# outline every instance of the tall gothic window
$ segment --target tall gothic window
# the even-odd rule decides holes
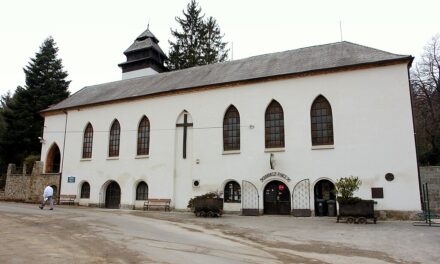
[[[328,101],[324,96],[320,95],[314,101],[311,108],[311,127],[312,145],[330,145],[334,144],[333,131],[332,112],[331,107]]]
[[[112,125],[111,128],[110,132],[109,145],[109,157],[115,157],[119,156],[120,138],[120,125],[118,121],[119,120],[115,120]]]
[[[93,137],[93,128],[91,124],[92,123],[88,123],[84,132],[83,141],[83,149],[82,158],[92,158]]]
[[[136,200],[147,200],[148,198],[148,185],[143,181],[139,183],[136,189]]]
[[[137,138],[137,155],[148,155],[149,153],[149,145],[150,139],[149,141],[150,131],[150,124],[148,119],[145,115],[139,124]]]
[[[238,111],[235,107],[231,105],[226,112],[224,116],[223,125],[223,141],[224,151],[235,150],[240,150],[240,116]]]
[[[282,148],[285,146],[284,125],[284,119],[283,110],[281,106],[277,101],[273,100],[267,108],[265,114],[265,148]]]
[[[233,181],[229,181],[225,186],[224,191],[224,202],[237,202],[237,203],[241,202],[241,190],[240,186],[237,182]]]
[[[84,199],[86,199],[90,198],[90,186],[88,182],[84,182],[81,187],[81,192],[80,197]]]

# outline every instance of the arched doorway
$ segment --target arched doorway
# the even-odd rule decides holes
[[[120,188],[117,182],[113,181],[107,186],[106,190],[105,201],[105,207],[107,208],[111,208],[116,209],[120,208],[121,189]]]
[[[58,173],[60,172],[60,168],[61,156],[60,151],[56,143],[54,143],[49,150],[47,156],[46,160],[46,164],[45,169],[46,173]]]
[[[315,212],[315,216],[335,216],[336,212],[336,208],[335,203],[336,202],[335,187],[331,181],[327,180],[319,180],[315,185],[314,190]]]
[[[287,186],[283,183],[279,181],[272,181],[268,183],[264,189],[264,213],[267,214],[286,214],[286,215],[290,214],[291,209],[290,192]]]
[[[56,185],[52,185],[51,187],[53,188],[53,198],[56,203],[58,200],[58,189]]]

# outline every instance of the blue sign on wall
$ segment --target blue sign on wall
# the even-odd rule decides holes
[[[75,177],[73,176],[69,176],[68,179],[68,183],[75,183]]]

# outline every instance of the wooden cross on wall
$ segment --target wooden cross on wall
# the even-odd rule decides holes
[[[186,112],[184,115],[184,122],[179,124],[176,124],[176,127],[183,127],[183,159],[186,159],[186,150],[187,132],[187,128],[193,126],[193,123],[188,123],[187,116]]]

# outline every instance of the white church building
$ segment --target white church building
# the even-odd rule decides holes
[[[45,166],[45,172],[61,172],[61,195],[76,195],[76,202],[82,205],[116,208],[141,208],[145,199],[171,199],[171,208],[186,209],[189,198],[209,192],[218,192],[224,199],[224,210],[250,213],[308,215],[333,215],[332,208],[328,206],[334,198],[334,184],[340,177],[357,176],[363,181],[356,195],[362,198],[376,200],[376,210],[411,211],[420,210],[419,186],[408,72],[413,57],[405,55],[398,55],[345,41],[262,55],[243,59],[169,72],[164,65],[166,56],[159,46],[157,39],[147,28],[125,52],[127,61],[119,65],[122,69],[122,80],[85,87],[61,102],[41,112],[45,119],[41,156]]]

